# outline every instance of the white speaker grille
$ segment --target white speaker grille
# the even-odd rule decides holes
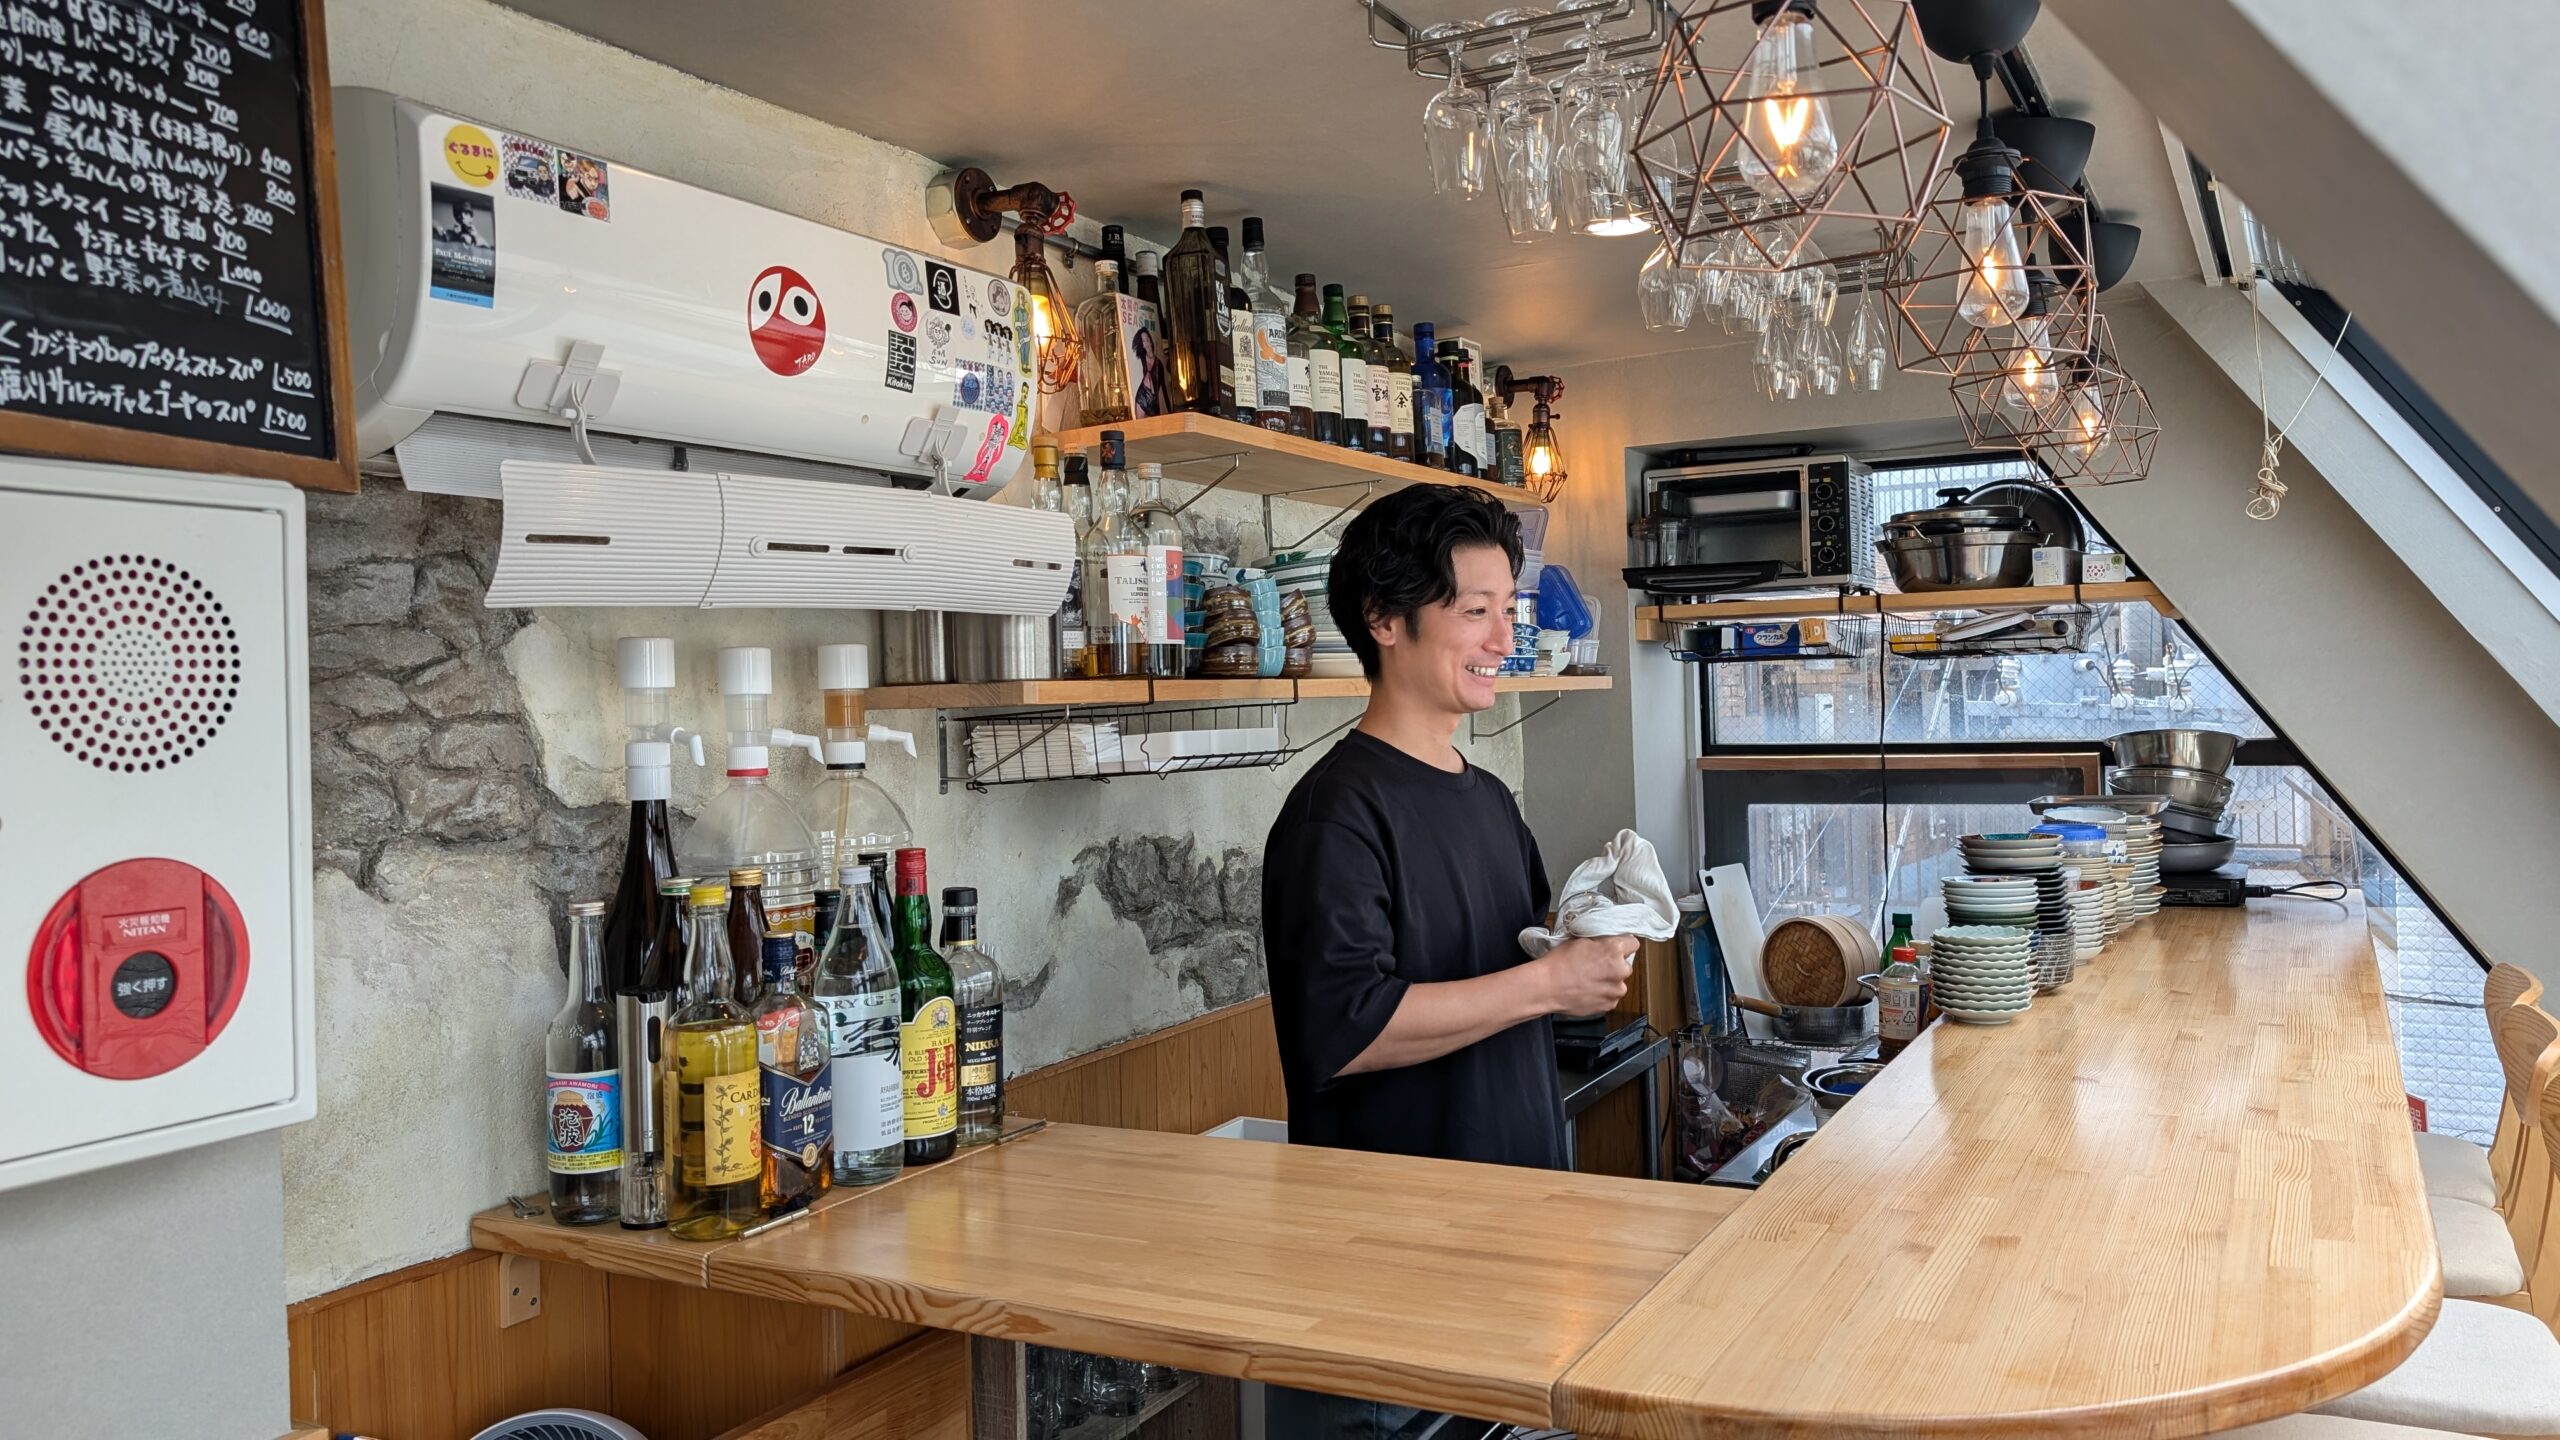
[[[209,587],[178,565],[143,555],[109,555],[73,567],[47,586],[26,617],[18,646],[20,689],[31,716],[70,756],[101,769],[131,774],[164,769],[193,755],[213,738],[233,710],[241,674],[240,646],[233,622]]]

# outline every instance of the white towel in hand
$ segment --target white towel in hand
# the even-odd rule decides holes
[[[1557,928],[1531,927],[1520,932],[1519,943],[1532,958],[1543,955],[1567,938],[1629,934],[1652,940],[1666,940],[1676,933],[1680,915],[1653,846],[1633,830],[1621,830],[1603,854],[1582,863],[1571,873],[1556,903]]]

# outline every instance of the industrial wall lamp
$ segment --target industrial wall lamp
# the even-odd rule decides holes
[[[1015,262],[1008,276],[1027,293],[1031,333],[1037,347],[1037,372],[1041,393],[1057,393],[1075,380],[1081,348],[1072,323],[1072,308],[1060,292],[1045,260],[1043,240],[1065,230],[1076,214],[1072,197],[1038,182],[1026,182],[999,189],[985,171],[970,166],[940,175],[927,187],[927,216],[938,237],[955,248],[987,243],[1000,234],[1005,213],[1018,216]]]
[[[1542,502],[1551,502],[1560,494],[1567,477],[1562,453],[1552,423],[1555,417],[1552,407],[1564,394],[1564,381],[1555,375],[1515,376],[1509,365],[1497,366],[1493,378],[1499,399],[1507,406],[1515,394],[1528,393],[1534,397],[1532,420],[1523,437],[1523,471],[1525,481]]]

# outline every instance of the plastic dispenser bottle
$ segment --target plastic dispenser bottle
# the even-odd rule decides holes
[[[819,858],[816,841],[793,807],[768,784],[769,757],[773,746],[800,748],[821,759],[819,738],[771,726],[768,717],[772,680],[772,651],[765,647],[731,647],[719,651],[719,672],[728,736],[725,785],[700,812],[680,851],[681,865],[690,876],[722,878],[734,867],[755,866],[764,870],[763,900],[769,928],[796,932],[812,947]]]
[[[866,722],[863,696],[868,687],[867,647],[859,644],[829,644],[819,648],[819,666],[825,721],[822,755],[827,775],[802,803],[802,817],[814,837],[823,867],[820,873],[831,876],[861,853],[892,852],[914,844],[909,821],[895,801],[865,773],[868,745],[873,742],[901,744],[911,757],[916,753],[913,734]]]
[[[676,678],[674,642],[664,637],[625,637],[617,645],[627,733],[626,785],[631,814],[624,865],[605,921],[603,947],[619,1045],[625,1157],[618,1204],[626,1228],[653,1228],[667,1224],[674,1161],[670,1136],[661,1133],[662,1087],[674,1083],[666,1068],[673,1052],[663,1041],[682,962],[681,949],[666,944],[675,928],[662,888],[677,872],[667,816],[674,745],[689,738],[692,762],[704,764],[701,737],[672,724],[672,699]]]

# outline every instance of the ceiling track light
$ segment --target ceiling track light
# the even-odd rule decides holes
[[[1637,126],[1633,151],[1648,202],[1673,254],[1702,257],[1717,239],[1738,233],[1743,254],[1718,261],[1724,268],[1772,274],[1812,265],[1846,267],[1891,262],[1910,244],[1953,129],[1908,0],[1711,0],[1686,10],[1674,26]]]

